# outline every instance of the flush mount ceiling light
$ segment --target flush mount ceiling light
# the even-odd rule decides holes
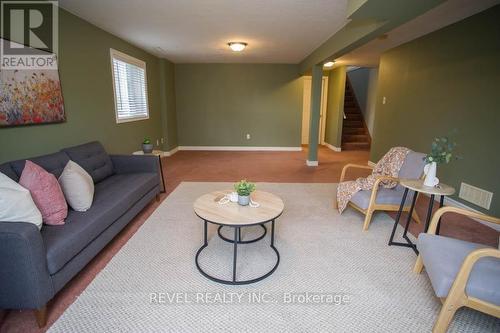
[[[335,62],[336,61],[329,61],[328,63],[327,61],[324,65],[324,67],[329,68],[333,67],[333,66]]]
[[[240,52],[244,50],[248,44],[244,42],[229,42],[228,45],[232,50],[232,51],[236,52]]]

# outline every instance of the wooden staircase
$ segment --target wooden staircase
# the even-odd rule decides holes
[[[342,141],[341,146],[342,150],[370,150],[371,139],[365,123],[353,89],[348,78],[346,78],[346,83],[344,103],[344,114],[346,118],[343,119],[342,136]]]

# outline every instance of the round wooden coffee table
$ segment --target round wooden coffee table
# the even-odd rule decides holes
[[[213,281],[220,283],[236,285],[249,284],[262,280],[269,276],[275,271],[279,264],[280,258],[279,252],[274,245],[275,220],[281,215],[284,209],[284,202],[277,196],[268,192],[258,191],[252,192],[251,199],[261,205],[256,208],[248,206],[242,206],[237,203],[229,202],[225,204],[219,204],[220,199],[232,191],[216,191],[204,195],[198,198],[193,205],[196,215],[204,221],[204,242],[197,252],[195,258],[196,265],[201,274]],[[271,241],[270,246],[274,251],[276,255],[276,262],[272,269],[260,277],[248,280],[236,280],[237,248],[239,244],[246,244],[256,242],[264,238],[267,232],[265,224],[271,221]],[[219,237],[225,241],[234,244],[233,257],[233,269],[232,280],[226,280],[215,277],[207,273],[200,267],[198,259],[202,251],[208,246],[207,233],[208,222],[219,226],[218,231]],[[260,225],[264,233],[255,239],[243,241],[241,238],[241,227]],[[224,227],[232,227],[234,230],[234,239],[229,239],[221,235],[221,230]]]

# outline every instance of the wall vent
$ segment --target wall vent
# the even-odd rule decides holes
[[[479,188],[462,182],[460,188],[459,197],[476,205],[489,210],[492,201],[493,193]]]

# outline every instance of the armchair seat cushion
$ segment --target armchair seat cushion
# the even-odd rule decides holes
[[[405,190],[399,189],[388,189],[380,187],[377,194],[376,202],[377,204],[400,205]],[[360,208],[365,210],[368,208],[372,191],[371,190],[367,191],[359,191],[352,197],[350,201]],[[413,195],[413,191],[409,191],[406,201],[406,205],[409,205],[411,203],[411,199]]]
[[[79,212],[70,210],[64,226],[46,226],[41,230],[47,253],[47,262],[49,273],[54,274],[103,232],[107,228],[145,195],[156,186],[158,186],[158,173],[136,173],[132,174],[114,175],[95,185],[94,203],[86,212]]]
[[[481,248],[487,248],[487,246],[483,245],[431,234],[421,233],[418,238],[417,246],[423,261],[425,268],[437,297],[446,297],[460,269],[463,262],[469,253]],[[495,258],[487,257],[479,259],[473,267],[467,284],[466,291],[467,295],[498,305],[500,305],[500,260]]]

